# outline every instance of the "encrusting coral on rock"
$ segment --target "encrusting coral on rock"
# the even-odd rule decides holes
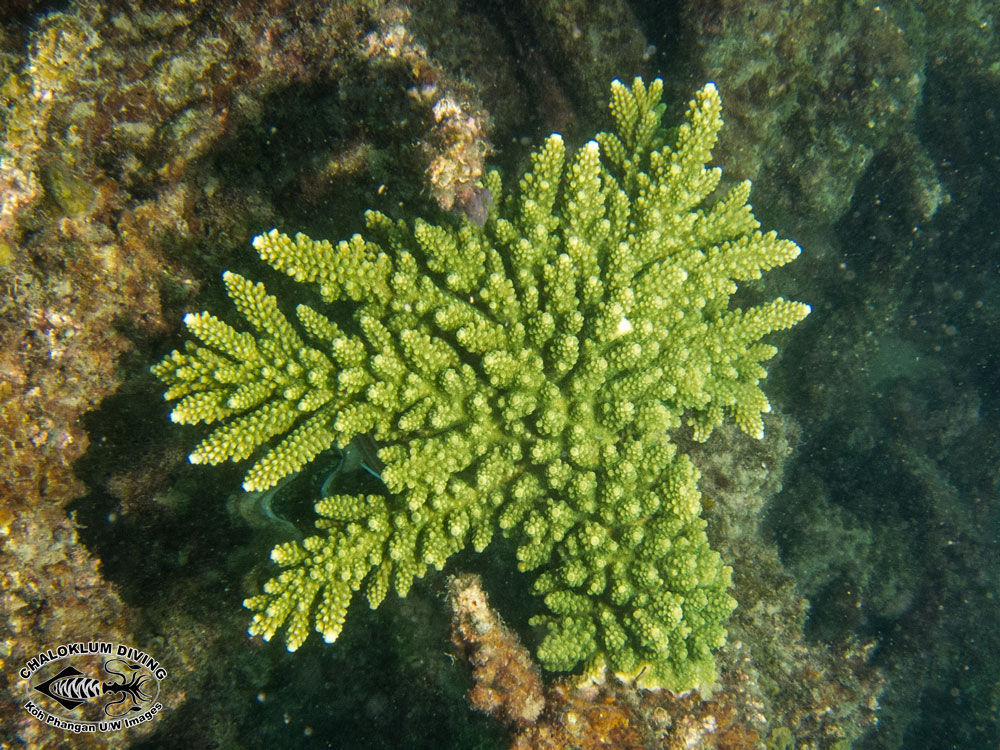
[[[685,423],[701,441],[728,415],[747,433],[761,436],[769,403],[759,387],[765,361],[777,351],[761,337],[801,321],[810,307],[780,298],[743,310],[730,305],[738,283],[798,257],[797,245],[760,230],[747,202],[751,185],[744,181],[712,203],[722,172],[706,166],[722,122],[720,97],[711,83],[698,92],[670,146],[662,125],[661,80],[630,87],[614,81],[611,102],[615,133],[601,133],[570,156],[558,133],[547,138],[515,194],[505,196],[496,171],[483,179],[494,200],[483,223],[456,220],[443,226],[367,213],[368,234],[334,244],[272,231],[253,241],[262,259],[300,282],[313,282],[324,302],[352,301],[356,312],[342,326],[311,306],[298,304],[296,328],[262,286],[228,271],[224,277],[229,297],[256,332],[239,331],[208,312],[186,316],[187,327],[202,341],[173,352],[153,368],[177,403],[171,418],[181,424],[224,422],[191,453],[191,462],[214,464],[261,455],[244,478],[246,490],[267,490],[333,445],[344,447],[356,436],[371,435],[377,443],[385,494],[329,496],[316,503],[318,535],[275,547],[271,558],[284,569],[244,604],[255,613],[249,632],[269,638],[285,625],[291,651],[304,642],[312,623],[328,642],[339,636],[353,592],[360,589],[375,608],[391,589],[404,596],[414,581],[468,545],[482,551],[498,531],[515,540],[520,570],[543,569],[533,587],[549,610],[531,621],[544,632],[537,657],[548,670],[607,669],[644,686],[682,691],[714,681],[713,650],[725,642],[724,622],[736,604],[728,592],[732,573],[705,539],[696,469],[669,437]]]
[[[471,666],[472,686],[467,696],[475,708],[511,726],[513,730],[511,750],[618,748],[677,750],[694,747],[736,749],[757,747],[761,736],[746,719],[748,713],[729,675],[712,699],[705,699],[695,690],[679,696],[666,691],[643,691],[606,675],[594,675],[591,680],[561,679],[545,688],[537,667],[515,633],[506,627],[490,603],[478,576],[465,574],[449,579],[449,608],[452,614],[452,640],[459,656]]]
[[[506,627],[490,604],[477,575],[462,575],[449,580],[449,602],[452,615],[452,642],[472,666],[474,685],[469,694],[470,702],[478,709],[495,717],[524,727],[537,721],[545,705],[541,675],[527,650],[521,645],[516,635]]]

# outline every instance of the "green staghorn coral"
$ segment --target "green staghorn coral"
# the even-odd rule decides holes
[[[732,571],[708,545],[701,517],[697,470],[669,438],[685,421],[701,441],[729,414],[750,435],[761,436],[769,404],[758,384],[775,349],[759,340],[804,318],[809,306],[779,298],[744,311],[729,305],[738,283],[797,257],[796,244],[761,232],[748,204],[749,182],[710,202],[722,173],[706,166],[721,123],[719,94],[711,83],[698,92],[671,148],[664,144],[660,79],[647,87],[637,78],[631,88],[614,81],[610,106],[616,127],[569,155],[559,134],[548,137],[514,195],[503,196],[498,173],[489,173],[484,184],[498,200],[483,226],[395,222],[377,212],[367,213],[368,234],[333,244],[272,231],[253,240],[261,258],[298,281],[314,283],[326,303],[348,299],[356,304],[352,322],[343,328],[314,308],[299,304],[295,327],[263,287],[231,272],[224,275],[228,295],[256,332],[239,331],[206,312],[184,318],[198,340],[155,365],[178,423],[223,422],[191,453],[191,462],[211,464],[260,456],[244,478],[246,490],[266,490],[328,448],[368,434],[378,442],[385,494],[325,497],[316,504],[318,535],[275,547],[271,558],[283,569],[244,605],[254,612],[250,632],[269,639],[284,625],[290,651],[302,644],[312,624],[330,642],[339,636],[353,592],[362,590],[374,609],[392,589],[405,596],[413,581],[469,544],[482,551],[498,530],[515,540],[520,569],[541,571],[533,585],[548,611],[532,620],[544,633],[537,655],[548,669],[599,668],[634,676],[645,686],[684,690],[714,680],[713,650],[725,640],[724,623],[736,603],[728,593]]]

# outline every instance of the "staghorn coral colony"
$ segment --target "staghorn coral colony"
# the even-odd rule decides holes
[[[720,97],[711,83],[698,92],[670,145],[662,125],[661,80],[631,88],[614,81],[610,106],[616,127],[570,154],[556,133],[537,151],[517,193],[505,195],[496,171],[483,179],[494,200],[482,227],[468,220],[438,227],[417,218],[412,225],[369,211],[367,232],[336,244],[272,231],[253,241],[262,259],[299,281],[315,283],[324,302],[353,301],[354,319],[337,323],[312,306],[297,305],[297,328],[263,287],[231,272],[223,276],[229,296],[255,332],[239,331],[208,312],[186,316],[185,323],[200,342],[171,353],[152,369],[167,385],[176,423],[223,422],[189,456],[193,463],[240,461],[262,453],[245,477],[246,490],[269,489],[332,445],[343,448],[359,435],[375,438],[386,494],[328,496],[316,503],[318,535],[275,547],[271,558],[284,569],[244,604],[255,613],[249,632],[269,638],[284,626],[291,651],[304,641],[312,624],[330,642],[339,636],[353,592],[360,589],[375,608],[392,589],[405,596],[413,581],[469,544],[481,551],[499,531],[516,541],[521,570],[541,570],[533,586],[548,610],[531,621],[545,632],[537,656],[548,670],[603,669],[636,678],[638,685],[681,691],[714,681],[713,649],[724,644],[731,572],[705,538],[696,468],[669,437],[686,424],[701,441],[728,415],[750,435],[760,436],[769,403],[758,386],[775,347],[760,342],[766,334],[796,324],[810,308],[781,298],[744,310],[730,304],[737,285],[798,256],[796,244],[761,232],[748,204],[749,181],[712,201],[722,172],[706,166],[722,122]]]

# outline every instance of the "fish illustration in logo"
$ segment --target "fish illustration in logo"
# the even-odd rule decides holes
[[[32,688],[54,700],[67,710],[73,710],[104,695],[117,696],[104,707],[105,714],[110,717],[118,717],[130,712],[142,711],[140,704],[150,700],[153,696],[144,690],[144,685],[150,680],[150,676],[134,671],[141,669],[140,665],[128,663],[120,659],[112,659],[104,664],[104,671],[118,679],[103,681],[86,675],[71,665],[66,667],[56,675],[42,683]],[[129,676],[110,667],[116,662],[125,665],[133,673]],[[125,703],[131,700],[131,705],[119,712],[114,707]]]

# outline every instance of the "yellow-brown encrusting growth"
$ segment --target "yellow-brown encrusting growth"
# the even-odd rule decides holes
[[[174,422],[222,422],[191,454],[192,462],[257,459],[245,477],[247,490],[266,490],[334,444],[343,448],[357,435],[371,435],[379,446],[384,494],[326,496],[316,504],[319,534],[275,547],[271,558],[283,569],[245,604],[255,614],[249,632],[269,638],[284,626],[291,651],[304,641],[313,623],[328,642],[338,638],[353,591],[362,590],[373,608],[392,590],[405,596],[413,580],[469,544],[481,551],[499,530],[516,541],[521,570],[541,570],[533,587],[549,611],[533,620],[544,632],[537,656],[548,670],[608,669],[647,686],[684,690],[714,680],[713,649],[724,643],[731,573],[705,537],[696,469],[669,438],[686,424],[701,441],[728,415],[750,435],[762,435],[761,414],[771,408],[759,385],[774,349],[760,339],[803,319],[809,306],[779,298],[742,311],[729,303],[738,283],[797,257],[797,245],[760,230],[747,202],[750,186],[746,181],[712,202],[721,174],[706,164],[722,123],[720,97],[711,83],[698,92],[670,146],[662,129],[661,81],[613,83],[611,105],[615,126],[569,155],[561,136],[552,134],[535,154],[517,192],[505,197],[496,171],[483,180],[495,200],[482,228],[468,220],[440,226],[418,219],[409,224],[369,211],[367,232],[336,244],[272,231],[253,240],[262,259],[300,282],[313,283],[326,303],[350,299],[356,308],[352,320],[335,322],[313,307],[298,305],[295,326],[260,285],[228,272],[225,287],[254,332],[239,331],[208,313],[187,316],[187,325],[199,340],[153,367],[176,404]]]
[[[452,615],[451,633],[452,641],[458,652],[472,667],[473,686],[469,693],[469,699],[474,707],[498,719],[521,726],[529,726],[536,722],[545,707],[544,687],[539,669],[514,633],[504,624],[491,606],[478,576],[467,574],[450,578],[448,585],[448,600]]]

